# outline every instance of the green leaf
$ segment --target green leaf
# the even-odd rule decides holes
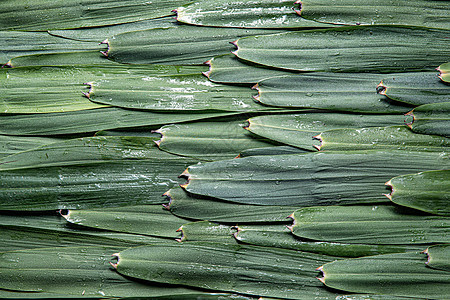
[[[320,150],[338,151],[355,150],[367,150],[386,149],[431,152],[441,152],[446,150],[450,145],[450,139],[444,137],[438,136],[418,134],[413,132],[406,126],[394,126],[390,127],[372,127],[356,129],[337,129],[326,131],[315,137],[321,141],[321,145],[316,147]]]
[[[294,154],[307,153],[311,151],[309,151],[289,146],[275,146],[273,147],[265,147],[261,148],[249,149],[242,151],[239,155],[239,157],[257,156],[261,156],[261,155],[265,156],[282,155]]]
[[[397,74],[391,77],[384,78],[378,86],[377,89],[379,94],[385,95],[391,99],[413,105],[419,105],[443,102],[447,102],[450,96],[450,87],[438,79],[438,76],[434,73],[427,73],[407,73],[403,75]]]
[[[313,137],[324,131],[328,130],[346,128],[356,128],[382,126],[400,125],[404,124],[404,115],[363,115],[322,112],[321,113],[290,114],[261,116],[250,118],[248,130],[255,134],[275,141],[308,150],[313,151]]]
[[[107,0],[99,2],[95,0],[85,0],[81,1],[71,0],[39,0],[28,3],[24,3],[11,0],[4,0],[0,5],[0,30],[16,30],[45,31],[55,29],[66,29],[82,27],[96,27],[123,23],[127,23],[150,19],[158,18],[171,15],[171,10],[179,6],[189,3],[191,1],[173,0],[158,1],[157,3],[149,3],[148,1],[138,0],[119,1],[115,0]]]
[[[136,31],[119,34],[109,38],[108,44],[109,48],[107,52],[108,57],[116,62],[135,64],[151,64],[184,65],[201,64],[213,57],[217,55],[229,53],[234,47],[228,43],[244,36],[261,35],[280,32],[275,30],[265,30],[225,29],[209,27],[200,27],[184,25],[180,25],[174,28],[167,28]]]
[[[305,71],[362,72],[400,72],[430,70],[441,63],[444,58],[450,56],[450,50],[447,46],[448,31],[435,29],[373,26],[357,26],[351,27],[292,32],[272,35],[241,38],[236,43],[239,49],[234,53],[241,59],[264,65],[283,69]]]
[[[39,147],[48,144],[54,143],[63,140],[62,138],[33,137],[26,137],[12,136],[0,135],[0,159],[9,155]]]
[[[433,246],[428,248],[425,252],[428,256],[427,266],[428,266],[434,269],[444,270],[450,272],[450,259],[449,261],[450,253],[450,245],[446,244],[448,245],[439,245]]]
[[[377,245],[355,244],[350,244],[323,242],[319,242],[305,241],[295,236],[285,227],[278,229],[266,229],[264,225],[259,228],[255,228],[251,226],[238,226],[238,232],[234,235],[238,241],[243,243],[266,247],[272,247],[288,249],[315,253],[343,257],[356,257],[392,253],[401,253],[403,252],[423,249],[418,247],[406,245]]]
[[[247,294],[272,297],[296,299],[334,299],[337,295],[320,287],[320,282],[313,277],[317,274],[314,270],[318,265],[334,260],[332,257],[286,250],[241,245],[210,243],[198,243],[193,242],[174,245],[156,245],[133,248],[117,253],[118,261],[116,267],[119,273],[136,278],[163,283],[174,284],[180,284],[212,290],[230,291]]]
[[[16,291],[43,292],[59,293],[67,295],[76,295],[80,297],[94,297],[98,298],[113,297],[155,297],[175,295],[186,295],[193,294],[200,295],[204,293],[197,290],[177,287],[159,286],[139,282],[128,279],[111,270],[109,263],[112,252],[120,250],[117,246],[113,247],[99,246],[93,247],[84,246],[80,247],[62,247],[26,250],[22,251],[5,252],[0,254],[1,267],[0,278],[0,286],[4,289]]]
[[[178,186],[165,193],[170,199],[168,209],[175,215],[184,218],[196,220],[207,220],[215,222],[235,224],[258,223],[288,223],[287,217],[298,208],[290,206],[267,206],[245,205],[221,201],[213,198],[198,198],[187,193]]]
[[[181,7],[177,9],[177,20],[186,24],[221,27],[262,28],[303,28],[326,27],[331,26],[304,19],[298,16],[294,10],[300,6],[291,0],[262,0],[257,2],[251,1],[239,1],[217,0],[215,1],[204,1],[191,4],[185,7]]]
[[[74,210],[62,211],[63,217],[69,222],[75,224],[98,229],[104,229],[119,232],[132,233],[171,238],[175,238],[179,236],[176,231],[182,225],[188,221],[177,217],[168,212],[160,205],[142,205],[140,206],[129,206],[111,209],[93,210]]]
[[[301,9],[298,14],[307,19],[331,24],[350,25],[404,25],[450,29],[450,23],[447,17],[450,12],[448,5],[444,2],[440,1],[415,0],[406,2],[394,2],[387,0],[374,0],[362,2],[353,0],[342,0],[335,4],[330,5],[329,1],[323,0],[301,0]]]
[[[178,240],[181,242],[190,241],[204,241],[220,243],[237,243],[233,236],[235,232],[230,226],[214,223],[207,221],[199,221],[183,224],[179,229],[181,232],[181,239]]]
[[[49,35],[47,32],[28,32],[6,31],[0,31],[0,43],[3,47],[0,51],[0,65],[6,64],[8,61],[17,56],[36,54],[63,53],[93,50],[104,50],[105,46],[99,46],[98,43],[90,42],[83,42],[70,40]],[[0,25],[1,23],[1,15],[6,13],[0,8]],[[1,1],[0,6],[4,6],[5,1]],[[16,1],[9,0],[7,1],[17,3]],[[17,42],[19,39],[20,43]]]
[[[271,69],[263,67],[263,66],[248,64],[244,61],[240,60],[235,56],[231,54],[225,54],[214,57],[205,63],[209,66],[209,71],[202,73],[206,76],[213,82],[220,83],[243,84],[254,84],[264,79],[268,78],[296,74],[288,71]]]
[[[443,81],[449,83],[450,81],[450,63],[446,63],[441,65],[436,69],[440,72],[439,78]]]
[[[392,188],[391,194],[387,195],[394,203],[423,211],[433,214],[450,216],[450,208],[449,204],[450,196],[449,190],[450,186],[450,170],[444,170],[440,171],[430,171],[396,177],[395,177],[385,184]]]
[[[449,287],[450,275],[448,272],[427,268],[425,264],[427,255],[416,252],[408,253],[391,254],[336,261],[325,265],[321,268],[324,276],[321,280],[329,287],[350,292],[383,294],[386,295],[405,296],[417,298],[438,299],[449,299]]]
[[[352,74],[330,73],[319,72],[307,74],[278,77],[262,80],[253,88],[259,91],[255,99],[264,105],[279,107],[294,108],[314,108],[341,111],[373,113],[405,113],[411,109],[411,107],[391,100],[377,94],[375,87],[378,82],[383,78],[383,75],[377,74]]]
[[[109,37],[126,32],[158,28],[163,28],[176,27],[177,25],[173,17],[165,17],[159,18],[126,23],[121,23],[98,27],[89,27],[61,30],[51,30],[48,32],[52,35],[69,39],[81,41],[90,41],[99,43]]]
[[[97,109],[62,113],[34,114],[30,114],[26,115],[22,114],[5,116],[4,114],[0,119],[0,134],[11,135],[46,135],[51,136],[55,135],[96,132],[102,130],[124,128],[148,126],[158,126],[154,129],[164,124],[182,122],[234,115],[238,113],[232,112],[187,113],[182,113],[176,114],[172,112],[154,112],[120,109],[122,108],[101,108]]]
[[[164,126],[156,131],[163,137],[157,143],[159,148],[164,151],[174,154],[212,161],[217,160],[230,159],[236,157],[242,150],[272,146],[274,145],[267,140],[262,138],[255,137],[243,128],[244,125],[242,121],[233,121],[229,122],[199,122],[187,124],[171,125]]]
[[[420,106],[416,108],[406,115],[412,117],[412,119],[407,125],[415,132],[423,134],[430,134],[439,135],[443,136],[450,137],[450,102],[444,102],[442,103],[428,104]]]
[[[227,111],[244,112],[267,111],[280,110],[277,108],[269,108],[255,103],[252,98],[253,93],[249,88],[236,86],[213,83],[199,73],[187,75],[179,75],[155,76],[143,75],[139,78],[134,77],[130,78],[107,78],[89,83],[90,89],[88,96],[91,100],[97,103],[125,108],[145,110],[166,111]]]
[[[93,67],[92,66],[103,67],[106,65],[117,66],[121,65],[108,59],[102,55],[96,50],[92,50],[88,51],[76,51],[70,52],[33,54],[31,55],[17,56],[11,59],[8,63],[9,66],[13,68],[37,66],[87,66]]]
[[[151,138],[121,137],[101,137],[97,138],[86,138],[53,144],[29,151],[6,157],[1,161],[0,180],[0,210],[41,210],[64,209],[86,209],[104,207],[114,207],[130,205],[163,203],[162,194],[177,183],[173,179],[189,165],[198,161],[169,154],[159,150],[153,143]]]
[[[330,152],[290,155],[279,155],[271,157],[259,156],[212,162],[191,166],[182,174],[188,178],[188,183],[183,186],[187,192],[198,195],[202,195],[242,204],[306,206],[387,202],[383,194],[386,190],[384,183],[393,177],[425,170],[442,169],[449,169],[448,154],[444,153],[392,151],[376,151]]]
[[[450,219],[442,217],[414,214],[398,207],[381,205],[382,206],[341,206],[313,207],[303,208],[294,212],[292,216],[294,223],[291,229],[294,234],[301,237],[315,240],[345,243],[387,244],[414,244],[437,243],[448,243],[450,239],[448,232],[450,225]]]

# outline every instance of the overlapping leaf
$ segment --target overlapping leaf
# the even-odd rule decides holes
[[[235,121],[230,122],[198,122],[190,124],[168,125],[164,126],[155,132],[161,133],[162,138],[157,143],[159,148],[164,151],[174,154],[198,158],[204,160],[217,160],[230,159],[235,157],[242,151],[246,149],[274,146],[264,138],[256,138],[243,128],[243,122]]]
[[[340,111],[371,113],[406,113],[410,108],[410,106],[393,101],[377,94],[375,88],[376,84],[384,77],[380,74],[348,74],[319,72],[309,74],[295,75],[271,78],[263,80],[257,84],[254,88],[258,90],[258,95],[254,97],[257,101],[265,105],[280,107],[299,108],[313,108]]]
[[[212,81],[219,83],[244,84],[254,84],[264,79],[274,77],[290,75],[295,73],[287,71],[271,69],[256,65],[248,64],[240,60],[235,56],[231,54],[227,54],[214,57],[206,62],[209,66],[209,71],[203,73]]]
[[[0,5],[0,30],[13,30],[45,31],[55,29],[66,29],[82,27],[96,27],[124,23],[128,23],[137,21],[157,18],[172,15],[171,10],[179,6],[189,3],[191,1],[173,0],[166,0],[155,3],[141,0],[130,0],[126,1],[108,0],[103,1],[89,0],[78,1],[72,0],[41,0],[23,3],[12,0],[4,0]]]
[[[385,202],[383,194],[386,190],[384,183],[392,177],[427,170],[449,169],[448,154],[443,153],[396,151],[329,152],[293,155],[280,155],[271,157],[259,156],[213,162],[191,166],[183,173],[188,179],[188,183],[183,186],[190,193],[218,198],[224,200],[243,204],[308,206],[342,204]]]
[[[256,2],[252,1],[239,1],[217,0],[215,1],[204,1],[191,4],[185,7],[181,7],[177,9],[177,21],[185,23],[195,25],[226,27],[257,28],[303,28],[326,27],[331,26],[304,19],[296,14],[294,10],[299,5],[290,0],[264,0]]]
[[[449,76],[450,70],[449,72],[450,67],[450,63],[446,63],[441,65],[436,69],[440,72],[439,78],[443,81],[449,83],[450,81],[450,74]]]
[[[444,245],[439,245],[433,246],[428,248],[425,252],[428,256],[427,266],[428,266],[435,269],[444,270],[450,272],[450,247],[449,243]]]
[[[234,53],[241,59],[264,65],[283,69],[305,71],[362,72],[399,72],[429,70],[442,63],[442,60],[450,55],[450,51],[447,45],[448,31],[435,29],[377,26],[356,26],[350,27],[294,32],[263,36],[241,38],[236,43],[238,50]],[[382,58],[379,53],[383,53]]]
[[[23,67],[42,66],[74,66],[72,65],[80,66],[80,64],[84,65],[93,66],[103,66],[105,65],[118,66],[119,64],[107,59],[105,56],[100,54],[98,50],[90,50],[88,51],[79,51],[56,53],[49,53],[25,55],[21,56],[17,56],[11,59],[8,63],[9,66],[13,68]]]
[[[179,236],[175,231],[182,225],[188,221],[177,217],[168,212],[160,205],[142,205],[140,206],[128,206],[119,208],[96,210],[75,210],[63,211],[63,215],[66,220],[74,224],[100,229],[104,229],[119,232],[134,233],[162,237],[174,238]]]
[[[450,145],[450,139],[439,136],[418,134],[413,132],[406,126],[394,126],[390,127],[372,127],[356,129],[336,129],[323,132],[315,138],[321,140],[321,145],[316,147],[322,151],[329,150],[340,151],[353,150],[390,149],[397,150],[418,151],[441,152],[446,150]]]
[[[213,243],[196,243],[192,242],[176,245],[140,247],[129,249],[118,253],[117,271],[124,275],[157,282],[173,284],[178,284],[222,291],[231,291],[254,295],[295,299],[328,299],[337,297],[334,293],[320,287],[320,283],[314,277],[317,273],[313,270],[322,263],[332,261],[331,257],[315,254],[311,254],[280,249],[276,249],[239,245],[232,245]]]
[[[109,48],[107,54],[109,58],[115,61],[123,63],[140,64],[156,64],[181,65],[201,64],[212,57],[222,54],[228,53],[234,48],[228,43],[244,36],[261,35],[280,32],[276,31],[233,29],[229,29],[225,30],[218,28],[181,25],[175,28],[169,28],[145,30],[129,32],[117,35],[110,38],[108,44]]]
[[[450,170],[443,170],[441,171],[430,171],[396,177],[395,177],[385,184],[392,188],[391,194],[387,195],[394,203],[427,212],[432,214],[443,215],[450,215],[450,207],[449,203],[450,197]]]
[[[450,279],[450,273],[444,271],[431,269],[426,266],[426,255],[418,252],[391,254],[336,261],[325,265],[321,268],[324,276],[321,280],[329,287],[350,292],[371,293],[398,296],[404,296],[416,298],[439,299],[449,299],[450,291],[448,283]]]
[[[394,206],[381,206],[338,206],[316,207],[303,208],[294,212],[292,216],[294,223],[291,229],[294,234],[301,237],[315,240],[348,243],[389,244],[393,245],[400,244],[448,243],[450,239],[449,233],[450,223],[450,218],[432,216],[426,216],[419,214],[414,214]]]
[[[383,79],[377,88],[379,93],[388,97],[391,99],[413,105],[419,105],[443,102],[448,102],[450,95],[450,86],[442,82],[435,73],[423,72],[425,73],[407,73],[403,75],[398,74]]]
[[[181,237],[179,240],[180,242],[189,241],[203,241],[221,243],[237,243],[233,236],[236,230],[232,229],[232,227],[226,225],[222,225],[217,223],[213,223],[208,221],[198,221],[184,224],[178,229],[181,233]]]
[[[448,17],[450,11],[448,6],[445,2],[439,1],[416,0],[405,2],[394,2],[387,0],[371,0],[362,2],[351,0],[341,0],[337,3],[330,4],[330,2],[325,0],[300,0],[301,10],[297,13],[301,16],[308,19],[331,24],[352,25],[404,25],[450,29],[450,24]]]
[[[344,128],[355,128],[385,126],[400,125],[404,124],[404,116],[400,115],[360,115],[352,114],[326,113],[315,113],[311,112],[302,114],[269,115],[250,118],[247,129],[253,133],[266,138],[289,145],[302,148],[309,150],[314,150],[313,145],[313,137],[324,131],[328,130]]]
[[[242,151],[239,155],[239,157],[258,156],[286,155],[293,154],[307,153],[311,151],[302,149],[289,146],[275,146],[273,147],[269,147],[250,149]]]
[[[207,220],[216,222],[236,224],[255,223],[284,223],[288,222],[287,216],[291,214],[297,207],[275,206],[267,206],[245,205],[221,201],[217,199],[207,198],[197,198],[187,193],[177,186],[169,191],[165,194],[170,198],[170,202],[167,208],[175,215],[184,218],[199,220]]]
[[[9,155],[39,147],[44,145],[61,141],[61,138],[37,137],[24,137],[12,136],[0,135],[0,160],[4,157]]]
[[[415,132],[423,134],[441,135],[442,136],[450,137],[450,102],[442,102],[444,103],[429,104],[423,105],[416,108],[407,114],[413,118],[407,125]]]
[[[1,161],[0,182],[0,209],[7,210],[40,210],[63,209],[86,209],[102,207],[115,207],[129,205],[163,203],[162,194],[177,183],[173,179],[187,166],[197,161],[159,151],[150,138],[127,137],[99,137],[97,138],[86,138],[53,144],[29,151],[6,157]]]

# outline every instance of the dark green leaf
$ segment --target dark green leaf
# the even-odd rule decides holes
[[[443,81],[449,83],[450,81],[450,63],[446,63],[441,65],[436,69],[440,72],[439,78]]]
[[[436,269],[443,270],[450,272],[450,245],[446,244],[447,245],[440,245],[429,247],[425,252],[428,256],[428,258],[427,265],[432,268]]]
[[[233,236],[236,230],[234,230],[229,226],[211,222],[207,221],[199,221],[183,224],[179,229],[181,232],[181,237],[180,242],[189,241],[206,241],[220,243],[237,243]]]
[[[443,136],[450,137],[450,102],[442,102],[444,103],[429,104],[423,105],[416,108],[412,111],[407,114],[407,115],[412,117],[412,121],[410,121],[407,125],[415,132],[423,134],[430,134],[439,135]]]

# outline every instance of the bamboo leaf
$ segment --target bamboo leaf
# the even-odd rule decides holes
[[[315,240],[345,243],[388,244],[392,245],[399,244],[448,243],[450,239],[448,232],[450,225],[450,219],[442,217],[432,216],[426,216],[418,214],[408,213],[408,211],[394,206],[383,206],[336,206],[303,208],[294,212],[292,216],[294,223],[291,229],[294,234],[301,237]]]
[[[238,241],[243,243],[266,247],[272,247],[295,250],[342,257],[356,257],[392,253],[401,253],[409,251],[416,251],[422,249],[423,247],[412,246],[408,245],[377,245],[355,244],[305,241],[295,236],[285,227],[278,229],[266,229],[264,225],[257,229],[252,226],[238,226],[238,232],[234,235]]]
[[[449,259],[450,255],[450,245],[446,244],[448,245],[439,245],[433,246],[428,248],[425,252],[428,256],[427,266],[432,267],[430,268],[442,270],[450,272],[450,263]]]
[[[450,70],[449,72],[450,67],[450,63],[446,63],[441,65],[436,69],[440,72],[439,78],[443,81],[449,83],[450,81]]]
[[[233,122],[199,122],[187,124],[173,125],[167,125],[155,131],[162,135],[161,139],[157,142],[159,149],[174,154],[212,161],[217,160],[230,159],[235,157],[242,151],[246,149],[265,147],[274,145],[267,140],[262,138],[256,138],[243,128],[243,121]]]
[[[82,27],[96,27],[123,23],[127,23],[163,17],[171,15],[171,10],[179,6],[189,3],[189,1],[175,0],[167,0],[156,3],[151,3],[140,0],[133,0],[124,2],[115,0],[107,0],[100,2],[93,0],[85,0],[81,1],[69,0],[64,1],[42,0],[36,1],[29,3],[23,3],[12,0],[4,0],[0,6],[0,30],[16,30],[45,31],[55,29],[66,29]]]
[[[301,0],[301,9],[298,14],[305,18],[325,23],[347,25],[406,25],[450,29],[450,23],[447,17],[450,12],[448,5],[440,1],[415,0],[406,2],[392,2],[388,0],[377,1],[373,0],[362,3],[354,0],[342,0],[332,6],[328,1],[322,0]]]
[[[450,199],[449,191],[450,183],[450,170],[444,170],[442,171],[430,171],[396,177],[395,177],[385,184],[392,188],[392,192],[388,196],[394,203],[427,212],[433,214],[450,216],[449,198]]]
[[[411,121],[406,124],[416,133],[438,135],[450,137],[450,121],[449,117],[450,111],[450,102],[444,102],[442,103],[428,104],[420,106],[416,108],[406,115],[412,117]]]
[[[377,88],[378,93],[386,96],[391,99],[413,105],[419,105],[443,102],[447,102],[450,96],[450,87],[438,79],[435,73],[427,73],[407,73],[403,75],[399,74],[389,77],[383,79]]]
[[[141,64],[191,65],[194,64],[201,64],[212,57],[222,54],[228,53],[234,48],[228,43],[244,36],[261,35],[279,32],[274,30],[266,30],[224,29],[209,27],[200,27],[181,25],[174,28],[168,28],[134,31],[116,35],[108,39],[108,49],[107,54],[109,58],[120,63]]]
[[[191,166],[182,174],[188,178],[188,183],[183,186],[187,192],[198,195],[202,195],[242,204],[307,206],[385,202],[383,194],[386,190],[384,183],[392,177],[427,170],[449,169],[448,154],[443,153],[396,151],[329,152],[293,155],[280,155],[271,157],[259,156],[212,162]]]
[[[36,54],[63,53],[93,50],[99,51],[100,50],[104,50],[105,46],[99,46],[98,43],[74,41],[73,40],[65,39],[49,35],[47,32],[32,32],[10,31],[0,31],[0,43],[3,47],[0,51],[0,65],[8,63],[8,61],[17,56]],[[0,14],[5,15],[5,11],[0,8]],[[0,6],[4,5],[5,1],[1,1]],[[0,25],[1,23],[1,15],[0,16]],[[20,39],[20,43],[16,42]]]
[[[426,255],[416,252],[409,253],[391,254],[336,261],[325,265],[321,269],[325,276],[321,280],[329,287],[350,292],[365,293],[371,293],[419,298],[436,299],[449,299],[449,286],[450,274],[444,271],[434,270],[425,266]]]
[[[236,112],[219,112],[179,114],[175,114],[171,112],[154,112],[120,109],[122,108],[102,108],[98,109],[61,113],[35,114],[2,116],[0,119],[0,134],[9,135],[36,135],[40,136],[45,135],[50,136],[68,134],[96,132],[102,130],[134,127],[153,126],[159,127],[164,124],[171,123],[176,123],[225,116],[236,115]]]
[[[314,270],[318,264],[332,261],[331,257],[279,249],[275,249],[251,246],[211,243],[198,243],[192,242],[175,245],[139,247],[125,250],[117,254],[118,258],[117,269],[119,273],[136,278],[163,283],[176,284],[182,284],[212,290],[231,291],[259,296],[280,297],[294,299],[334,299],[336,294],[320,288],[320,283],[313,277],[317,274]]]
[[[152,204],[165,202],[161,196],[167,189],[173,187],[177,182],[173,180],[186,166],[198,161],[169,154],[159,150],[153,144],[151,138],[101,137],[97,138],[86,138],[53,144],[29,151],[6,157],[2,160],[0,175],[0,210],[42,210],[65,209],[88,209],[102,207],[115,207],[127,205]]]
[[[0,284],[1,288],[15,291],[42,292],[47,292],[86,297],[108,298],[113,297],[156,297],[176,295],[187,295],[193,294],[200,296],[205,293],[197,290],[177,287],[159,286],[133,281],[112,271],[108,262],[112,253],[120,249],[116,247],[85,247],[63,247],[26,250],[1,253],[0,258],[1,263]]]
[[[360,115],[333,113],[311,113],[301,114],[291,114],[259,116],[255,117],[249,119],[249,125],[246,129],[257,135],[282,143],[312,151],[316,149],[313,146],[313,137],[324,131],[328,130],[344,128],[356,128],[381,126],[404,125],[404,115]]]
[[[267,78],[289,75],[296,74],[288,71],[271,69],[256,65],[248,64],[244,61],[240,60],[235,56],[231,54],[225,54],[214,57],[206,62],[209,67],[209,71],[202,73],[206,76],[213,82],[220,83],[243,84],[255,84],[260,81]]]
[[[119,232],[132,233],[171,238],[175,238],[179,236],[176,231],[182,225],[188,221],[177,217],[168,212],[160,205],[142,205],[140,206],[128,206],[120,208],[96,210],[70,210],[62,212],[63,217],[69,222],[75,224],[98,229],[104,229]]]
[[[125,108],[145,110],[168,111],[228,111],[243,112],[268,111],[280,110],[277,108],[268,108],[254,102],[252,98],[252,92],[249,88],[229,85],[216,84],[211,82],[201,74],[167,76],[154,76],[144,75],[140,78],[129,78],[105,79],[89,83],[90,89],[88,96],[91,100],[97,103]],[[210,97],[212,93],[215,97]]]
[[[187,193],[179,187],[175,187],[164,194],[170,198],[168,209],[175,215],[182,218],[186,218],[196,220],[207,220],[215,222],[235,224],[256,223],[288,223],[287,216],[291,214],[297,207],[275,206],[267,206],[245,205],[221,201],[216,199],[208,198],[198,198]]]
[[[417,134],[413,132],[406,126],[394,126],[390,127],[372,127],[356,129],[336,129],[323,132],[315,137],[321,141],[321,145],[316,147],[320,150],[338,151],[353,150],[365,150],[388,149],[414,151],[437,152],[445,151],[450,145],[450,139],[444,137],[429,135]]]
[[[241,59],[264,65],[283,69],[305,71],[362,72],[400,72],[430,70],[437,65],[441,64],[443,59],[450,55],[450,49],[446,48],[447,31],[435,29],[374,26],[356,26],[350,27],[284,33],[264,36],[241,38],[236,43],[238,50],[234,53]],[[428,45],[433,42],[433,48]]]
[[[194,3],[177,9],[177,20],[184,23],[196,25],[223,27],[260,28],[302,28],[325,27],[332,26],[319,23],[299,17],[294,11],[299,5],[290,0],[264,0],[256,2],[250,1],[237,1],[217,0],[215,1],[206,1]]]
[[[264,105],[289,108],[314,108],[341,111],[373,113],[406,113],[410,108],[410,106],[388,99],[377,94],[374,86],[386,75],[374,74],[353,74],[329,73],[322,72],[306,74],[276,77],[263,80],[253,87],[259,92],[255,99]]]

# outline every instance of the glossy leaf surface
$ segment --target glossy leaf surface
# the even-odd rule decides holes
[[[407,114],[413,118],[407,125],[415,132],[423,134],[430,134],[439,135],[443,136],[450,137],[450,102],[442,102],[444,103],[429,104],[423,105],[416,108]]]

